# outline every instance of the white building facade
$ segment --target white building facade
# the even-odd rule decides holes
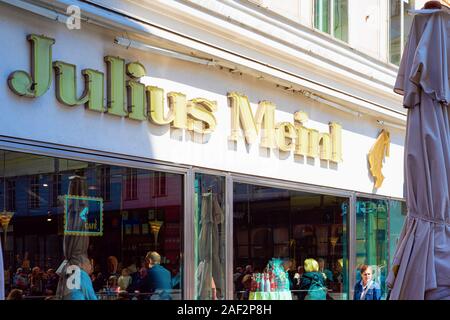
[[[361,263],[375,266],[382,288],[405,213],[403,197],[403,155],[406,115],[401,98],[392,91],[410,18],[406,10],[424,5],[418,1],[293,0],[283,1],[260,0],[98,1],[34,1],[4,0],[0,2],[0,33],[3,45],[0,49],[1,104],[0,133],[3,166],[2,193],[3,211],[13,213],[3,244],[6,274],[12,274],[28,260],[31,267],[57,268],[62,257],[63,236],[69,232],[63,216],[70,214],[64,204],[73,196],[84,196],[102,203],[102,227],[90,239],[89,257],[97,268],[114,276],[121,268],[138,269],[148,251],[158,251],[172,276],[172,299],[221,299],[254,298],[235,270],[249,265],[259,273],[273,257],[290,264],[292,299],[303,299],[301,286],[293,277],[307,257],[323,261],[330,274],[326,280],[331,299],[351,299]],[[71,194],[69,182],[74,175],[84,177],[86,184],[85,192]],[[110,284],[106,281],[94,284],[101,298]],[[378,148],[381,161],[370,163],[370,151]],[[113,255],[119,260],[115,271],[107,261]],[[377,176],[371,174],[371,166],[381,168]],[[12,275],[5,283],[14,286]],[[30,290],[29,295],[46,295]]]

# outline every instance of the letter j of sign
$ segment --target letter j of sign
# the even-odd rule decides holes
[[[8,84],[11,90],[18,95],[33,98],[41,96],[49,89],[52,79],[51,77],[52,73],[52,46],[55,42],[55,40],[47,37],[31,34],[27,38],[31,45],[31,74],[25,71],[21,70],[16,71],[10,74],[8,78]]]

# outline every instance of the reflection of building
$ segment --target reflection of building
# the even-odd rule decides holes
[[[350,298],[360,262],[377,265],[387,272],[404,216],[403,193],[403,145],[406,114],[392,88],[410,20],[404,11],[421,1],[376,1],[261,0],[216,2],[210,1],[117,1],[114,8],[109,1],[98,0],[95,5],[79,1],[40,1],[25,7],[0,3],[1,35],[10,47],[1,49],[0,100],[3,106],[0,121],[0,148],[5,156],[1,203],[15,214],[7,232],[10,240],[4,250],[9,261],[28,252],[32,264],[57,266],[62,258],[62,209],[59,197],[67,192],[70,175],[85,175],[89,194],[104,200],[104,237],[90,237],[89,256],[105,270],[107,257],[114,255],[122,265],[141,264],[146,251],[157,249],[173,276],[182,274],[179,286],[183,298],[233,298],[233,268],[248,265],[260,268],[273,256],[293,260],[298,267],[306,257],[323,258],[335,277],[335,299]],[[376,191],[368,171],[367,155],[381,129],[390,130],[390,157],[383,163],[384,184]],[[75,31],[47,17],[65,13],[69,2],[81,7],[81,29]],[[157,235],[151,231],[151,222],[163,223]],[[100,16],[107,11],[109,22]]]
[[[32,264],[56,268],[63,254],[57,244],[61,241],[63,229],[63,195],[67,194],[70,176],[81,170],[86,174],[88,186],[88,196],[104,198],[104,225],[109,235],[105,243],[92,237],[93,243],[106,248],[101,250],[104,262],[109,255],[117,255],[120,250],[122,256],[128,256],[130,249],[133,253],[132,257],[138,262],[144,257],[147,251],[156,250],[162,252],[172,269],[177,261],[180,249],[180,216],[181,205],[179,200],[182,189],[178,178],[169,174],[161,176],[149,171],[138,171],[135,199],[125,199],[130,186],[128,182],[130,177],[125,174],[124,168],[109,166],[87,166],[80,162],[63,168],[63,160],[53,160],[43,157],[33,157],[22,155],[22,159],[31,169],[40,174],[14,176],[16,168],[18,174],[24,173],[17,154],[7,152],[5,168],[9,168],[6,187],[6,197],[7,209],[16,211],[13,227],[14,232],[10,233],[11,242],[8,247],[11,259],[18,254],[22,256],[28,252]],[[161,240],[155,249],[148,225],[150,211],[157,213],[157,218],[165,222],[159,236]],[[122,244],[120,239],[121,227],[124,228],[125,237],[128,237],[127,246],[121,249]],[[135,250],[136,242],[141,246],[141,250]],[[1,195],[3,198],[3,182],[0,186]],[[154,189],[157,184],[162,185],[158,190]],[[58,171],[50,167],[56,164]],[[122,215],[125,210],[128,216]]]

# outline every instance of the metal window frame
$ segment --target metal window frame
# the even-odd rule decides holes
[[[350,200],[350,208],[348,237],[349,241],[348,250],[348,258],[349,260],[347,273],[349,278],[348,279],[348,287],[347,292],[348,296],[347,299],[352,300],[353,298],[356,279],[356,218],[356,200],[357,198],[356,193],[352,193]]]
[[[233,215],[234,211],[233,204],[234,206],[233,195],[233,179],[231,174],[227,174],[226,179],[226,197],[227,201],[226,210],[226,218],[225,222],[226,228],[226,286],[226,294],[225,296],[227,300],[233,300],[234,296],[233,270],[234,268],[234,250],[233,252],[234,244]]]
[[[177,173],[186,174],[190,166],[173,163],[169,163],[141,157],[133,156],[105,151],[78,147],[39,141],[28,139],[24,139],[0,135],[0,148],[8,151],[28,153],[45,156],[90,162],[96,162],[102,164],[126,167],[132,167],[138,169],[163,171],[171,173]]]
[[[195,277],[194,254],[194,232],[195,230],[194,223],[187,223],[194,221],[194,187],[195,175],[192,169],[189,169],[186,173],[184,181],[184,202],[185,206],[184,223],[183,250],[182,255],[183,269],[184,271],[182,275],[183,287],[183,299],[193,300],[195,295]]]

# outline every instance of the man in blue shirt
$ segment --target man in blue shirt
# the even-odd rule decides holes
[[[145,259],[149,267],[147,275],[147,281],[149,289],[152,294],[151,299],[154,300],[171,300],[171,296],[170,293],[172,288],[171,281],[171,275],[169,270],[160,265],[161,257],[157,252],[153,251],[147,253]]]

